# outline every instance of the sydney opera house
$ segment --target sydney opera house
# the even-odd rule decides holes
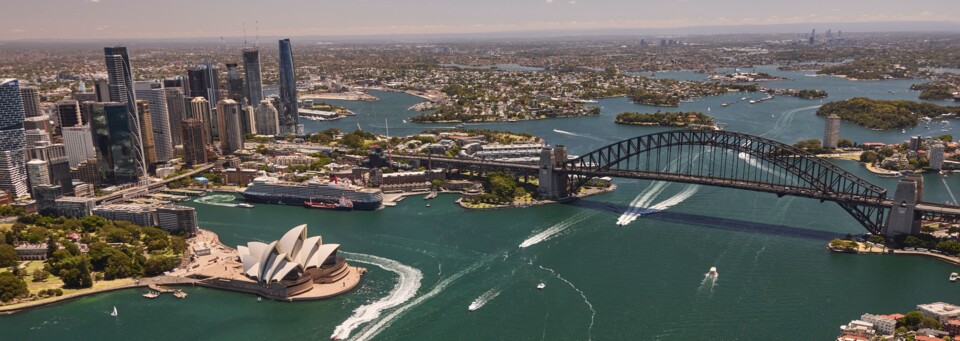
[[[237,258],[224,266],[222,272],[215,268],[216,273],[207,272],[210,276],[202,285],[223,289],[253,293],[272,299],[292,301],[301,300],[321,299],[341,294],[350,290],[358,284],[363,269],[350,266],[343,257],[338,255],[340,244],[323,244],[321,236],[307,237],[307,225],[299,225],[286,232],[280,239],[269,243],[251,242],[237,247]]]

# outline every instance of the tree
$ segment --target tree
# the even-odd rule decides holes
[[[860,162],[871,164],[872,164],[878,161],[879,157],[879,155],[875,152],[871,150],[867,150],[869,151],[864,151],[860,156]]]
[[[54,252],[58,250],[57,243],[55,239],[52,235],[50,235],[47,240],[47,257],[50,258],[52,257]]]
[[[86,216],[81,219],[81,224],[85,232],[94,232],[102,227],[107,224],[107,220],[105,218],[98,216],[92,215],[90,216]]]
[[[39,269],[34,270],[32,274],[31,273],[32,279],[32,281],[37,282],[42,282],[46,281],[50,274],[49,272],[41,268],[37,268]]]
[[[431,185],[435,188],[443,188],[445,184],[443,180],[439,179],[435,179],[431,180]]]
[[[26,283],[22,279],[11,273],[0,273],[0,300],[7,302],[17,297],[28,295],[29,293]]]
[[[936,245],[936,249],[945,253],[955,255],[960,254],[960,241],[953,240],[944,241],[940,242]]]
[[[847,148],[854,147],[854,142],[848,139],[844,138],[840,138],[837,143],[838,148]]]
[[[14,247],[8,244],[0,244],[0,267],[6,267],[15,266],[18,262],[19,259],[17,255]]]

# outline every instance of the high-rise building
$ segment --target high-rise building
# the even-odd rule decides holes
[[[942,169],[945,155],[944,156],[945,146],[940,143],[936,143],[930,147],[928,157],[929,164],[930,168],[934,170],[938,170]]]
[[[206,153],[205,149],[206,143],[204,125],[202,121],[190,118],[181,122],[184,156],[183,161],[189,166],[207,163]]]
[[[69,159],[67,155],[65,144],[52,144],[47,141],[42,141],[34,144],[29,151],[28,158],[32,160],[41,160],[47,162],[50,185],[59,186],[61,190],[64,194],[73,192],[73,184],[70,170]]]
[[[161,206],[156,208],[157,222],[157,227],[161,229],[173,232],[182,232],[188,237],[195,236],[197,231],[197,217],[195,209],[191,207],[181,206],[169,205],[167,206]]]
[[[174,157],[174,146],[172,140],[171,131],[166,93],[162,88],[162,83],[158,82],[135,82],[136,94],[139,100],[145,100],[149,102],[150,130],[143,125],[140,126],[144,131],[144,135],[151,134],[156,152],[156,162],[164,162],[168,161]]]
[[[21,87],[20,91],[24,107],[25,117],[27,118],[38,117],[43,115],[43,111],[40,103],[41,103],[39,92],[36,88],[30,87]]]
[[[223,155],[232,153],[243,148],[243,134],[241,126],[241,117],[244,115],[238,102],[228,99],[218,102],[218,115],[220,130],[220,144]]]
[[[23,125],[25,114],[18,79],[0,79],[0,190],[4,190],[14,197],[24,196],[29,194],[27,183],[26,159],[24,154],[25,136]]]
[[[148,100],[137,100],[136,103],[137,110],[139,113],[139,126],[145,133],[141,134],[141,143],[147,167],[156,163],[159,162],[157,156],[156,145],[153,134],[149,133],[153,130],[152,123],[152,109]]]
[[[183,91],[183,89],[179,87],[165,87],[164,90],[167,102],[168,121],[172,145],[176,146],[182,143],[180,132],[180,122],[186,118],[186,103]]]
[[[194,97],[191,101],[190,109],[191,114],[189,118],[195,119],[203,124],[203,136],[206,140],[205,143],[212,143],[212,133],[210,130],[211,124],[209,123],[211,120],[211,110],[209,101],[202,97]]]
[[[109,93],[109,81],[106,79],[96,79],[92,82],[94,82],[94,92],[96,96],[96,102],[111,102],[112,100]]]
[[[839,137],[841,118],[835,114],[833,114],[826,118],[825,131],[824,136],[823,147],[829,149],[833,149],[837,148]]]
[[[276,135],[279,133],[278,120],[277,118],[278,112],[269,99],[263,99],[254,111],[256,133],[262,135]]]
[[[48,162],[36,159],[27,162],[27,171],[30,187],[34,189],[39,186],[50,185],[51,183],[49,171]]]
[[[149,135],[150,130],[143,129],[140,125],[142,121],[137,108],[132,69],[126,47],[122,46],[105,47],[104,52],[108,75],[108,92],[112,101],[126,104],[128,119],[130,123],[130,134],[132,134],[134,160],[137,164],[136,169],[142,172],[146,171],[147,160],[142,142],[144,138],[140,135]],[[142,134],[145,130],[148,134]],[[144,175],[140,173],[136,176]]]
[[[243,79],[240,74],[237,63],[226,63],[225,65],[227,69],[227,77],[228,93],[229,99],[231,99],[242,105],[244,104],[244,88]]]
[[[188,75],[189,97],[202,97],[213,103],[218,102],[219,78],[219,71],[212,61],[205,61],[204,64],[193,67],[188,69]]]
[[[24,129],[25,139],[25,145],[32,146],[36,142],[44,141],[48,142],[50,141],[50,137],[45,131],[37,129]]]
[[[86,183],[99,185],[103,181],[99,168],[98,159],[95,157],[83,161],[71,169],[71,177]]]
[[[279,111],[279,121],[280,133],[285,135],[290,133],[297,134],[299,123],[298,106],[295,70],[291,44],[289,39],[283,39],[279,41],[279,71],[280,99],[281,107]]]
[[[97,155],[96,161],[99,174],[99,178],[113,183],[132,182],[136,181],[144,172],[141,167],[134,149],[136,136],[132,133],[133,123],[128,112],[126,103],[108,102],[106,103],[94,103],[91,107],[91,118],[90,127],[93,141]],[[83,178],[84,182],[94,182]]]
[[[90,127],[89,125],[81,125],[83,126],[68,127],[63,129],[63,140],[68,160],[70,167],[75,167],[85,160],[96,157],[96,152],[93,143]]]
[[[61,128],[66,127],[71,127],[85,124],[81,113],[81,109],[78,101],[67,99],[59,101],[56,105],[59,125]]]
[[[243,49],[243,61],[245,77],[245,83],[247,91],[247,100],[250,105],[257,105],[263,98],[263,94],[261,76],[261,68],[259,52],[257,48]]]

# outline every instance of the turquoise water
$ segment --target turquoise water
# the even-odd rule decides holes
[[[713,339],[732,340],[780,339],[826,339],[837,336],[838,326],[865,313],[905,312],[920,303],[942,300],[956,302],[959,288],[945,279],[956,267],[929,259],[909,256],[839,255],[824,248],[830,238],[864,230],[836,204],[736,190],[617,179],[618,191],[569,204],[481,212],[465,211],[454,204],[454,195],[441,195],[428,206],[418,197],[409,197],[395,207],[371,212],[330,212],[289,206],[259,205],[251,210],[224,206],[231,198],[185,203],[197,208],[201,226],[216,232],[227,245],[275,239],[292,226],[307,222],[310,234],[321,234],[326,243],[340,243],[351,262],[371,270],[354,292],[325,301],[291,304],[256,300],[252,295],[196,288],[185,301],[167,297],[145,300],[136,289],[104,294],[0,318],[4,339],[133,339],[327,339],[358,307],[390,297],[401,276],[380,266],[399,270],[408,280],[423,276],[413,298],[381,312],[377,318],[352,330],[352,338],[386,340],[529,340]],[[679,110],[712,107],[711,113],[734,129],[788,142],[821,136],[824,124],[807,107],[820,103],[783,97],[752,106],[742,102],[719,110],[723,97],[685,103]],[[575,153],[583,153],[616,140],[658,130],[611,124],[619,110],[650,110],[622,99],[602,99],[603,115],[596,117],[479,125],[486,128],[534,132],[554,144],[565,144]],[[404,110],[419,100],[406,94],[377,92],[380,102],[336,102],[359,114],[336,122],[304,122],[308,129],[360,126],[378,133],[388,117],[391,134],[409,134],[431,125],[404,124],[401,120],[415,113]],[[910,81],[854,82],[834,78],[810,77],[785,82],[822,82],[833,100],[862,93],[884,98],[915,97],[915,93],[896,92],[909,86]],[[925,176],[926,201],[953,201],[945,186],[960,190],[960,177]],[[901,132],[876,132],[843,125],[842,136],[859,140],[897,141]],[[667,208],[662,212],[639,217],[625,226],[615,224],[636,200]],[[838,161],[839,166],[892,190],[897,180],[876,178],[855,162]],[[721,273],[716,283],[704,282],[704,273],[714,265]],[[481,296],[490,297],[480,309],[469,313],[466,308]],[[116,319],[107,314],[114,305],[121,312]],[[541,292],[534,287],[542,281],[547,285]]]

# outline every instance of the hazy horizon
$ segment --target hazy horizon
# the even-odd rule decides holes
[[[689,34],[788,33],[780,31],[758,31],[754,28],[802,25],[808,26],[796,33],[804,33],[813,28],[853,31],[960,31],[960,23],[954,16],[960,9],[960,2],[953,0],[936,0],[907,2],[891,0],[870,1],[869,5],[825,0],[810,0],[803,2],[772,1],[761,3],[744,0],[713,1],[707,0],[672,0],[650,5],[624,0],[531,0],[521,1],[493,0],[482,2],[423,0],[407,1],[298,2],[294,0],[210,2],[178,0],[133,3],[116,0],[55,0],[40,2],[16,2],[5,4],[6,10],[0,16],[0,41],[33,39],[58,40],[170,39],[244,37],[255,39],[258,25],[261,37],[348,37],[414,35],[494,35],[514,32],[567,33],[626,32],[640,34]],[[829,24],[837,27],[817,26]],[[856,29],[841,26],[862,27]]]

